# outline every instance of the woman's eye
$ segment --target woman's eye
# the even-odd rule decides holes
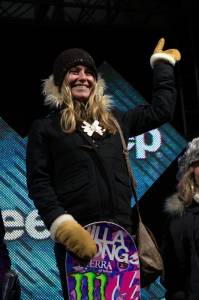
[[[77,74],[80,72],[76,69],[72,69],[71,68],[70,73]]]
[[[90,71],[86,71],[85,73],[90,76],[93,76],[93,73]]]

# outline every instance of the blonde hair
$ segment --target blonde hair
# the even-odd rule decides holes
[[[191,205],[193,201],[193,197],[196,192],[196,185],[194,175],[194,171],[193,167],[190,166],[186,172],[184,174],[179,183],[178,188],[179,197],[186,207],[187,207]]]
[[[103,94],[104,90],[104,80],[100,79],[96,82],[95,82],[89,98],[87,102],[85,103],[73,100],[71,92],[66,80],[65,79],[62,85],[61,90],[64,108],[61,112],[61,127],[63,131],[67,133],[71,133],[75,131],[77,124],[82,122],[85,120],[89,122],[93,122],[94,120],[98,120],[101,126],[105,129],[111,134],[115,134],[116,130],[115,124],[112,120],[112,113],[110,109],[110,98],[106,95]]]

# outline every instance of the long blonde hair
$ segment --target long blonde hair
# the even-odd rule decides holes
[[[190,206],[191,205],[193,201],[193,197],[196,192],[196,185],[194,175],[194,170],[192,166],[190,166],[186,172],[184,174],[179,183],[178,188],[179,197],[186,207]]]
[[[104,94],[104,89],[105,85],[103,80],[99,79],[94,85],[89,98],[87,102],[85,103],[73,100],[70,89],[66,81],[64,81],[61,88],[61,92],[64,106],[63,110],[61,112],[61,126],[64,132],[71,133],[75,131],[77,124],[82,122],[85,120],[89,122],[93,122],[94,120],[98,120],[101,126],[105,129],[111,134],[115,134],[116,128],[112,120],[111,103],[110,97]]]

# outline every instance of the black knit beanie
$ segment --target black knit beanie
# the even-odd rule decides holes
[[[66,73],[69,69],[78,65],[84,65],[90,69],[93,73],[94,76],[97,80],[97,69],[94,61],[90,54],[85,51],[85,50],[78,48],[71,48],[61,52],[55,60],[53,68],[54,84],[60,87],[61,87],[64,77]]]

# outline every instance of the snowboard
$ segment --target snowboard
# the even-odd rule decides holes
[[[90,261],[87,265],[83,265],[71,254],[67,253],[65,262],[68,293],[69,300],[140,300],[140,269],[137,249],[133,238],[124,228],[114,223],[102,221],[89,224],[84,228],[90,232],[97,245],[97,253]]]

